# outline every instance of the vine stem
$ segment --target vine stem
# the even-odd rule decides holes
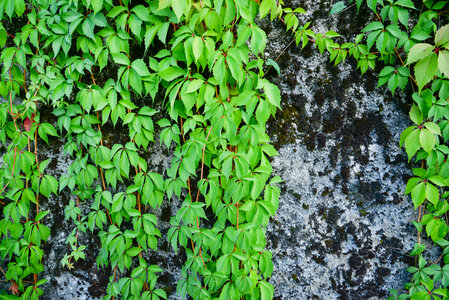
[[[106,186],[103,172],[103,168],[99,167],[102,183],[103,191],[107,190],[106,189]],[[101,135],[100,144],[102,146],[104,146],[103,141],[101,127],[99,123],[97,124],[98,128],[98,132],[99,131]],[[106,209],[106,212],[109,220],[111,224],[114,224],[111,217],[109,210],[110,209]],[[90,73],[93,84],[96,85],[96,82],[94,76],[93,77],[92,66],[90,70],[89,74]],[[98,120],[99,118],[99,112],[97,110],[96,114]]]
[[[398,51],[395,47],[394,50],[398,57],[402,65],[405,67],[405,64]],[[409,77],[411,78],[415,85],[418,85],[414,77],[412,77],[414,76],[410,74]]]
[[[191,191],[190,176],[189,177],[187,180],[188,186],[188,190],[190,198],[191,203],[193,203],[193,200]],[[181,133],[183,139],[183,143],[185,143],[185,140],[183,128],[183,119],[184,118],[180,117]],[[200,245],[199,250],[199,255],[203,263],[204,268],[207,269],[204,258],[203,259],[201,247]],[[190,239],[191,243],[193,252],[195,252],[195,246],[192,238]],[[199,222],[199,218],[197,217],[196,216],[197,229],[200,230]],[[205,145],[203,148],[203,163],[204,161],[204,153]],[[212,126],[209,132],[209,133],[209,135],[212,128]],[[197,195],[197,199],[199,197],[198,193]]]
[[[35,157],[36,165],[38,172],[38,173],[41,177],[41,172],[40,172],[38,156],[37,151],[37,131],[38,131],[36,127],[35,134],[35,147],[34,151]],[[36,195],[36,214],[39,213],[39,192],[37,192]]]
[[[205,144],[202,149],[202,158],[201,173],[200,182],[203,178],[204,170],[204,168],[205,150],[207,142],[209,138],[211,131],[213,127],[212,125],[209,130],[208,135],[207,135]],[[196,202],[198,202],[199,198],[200,190],[198,189],[196,198]]]
[[[10,90],[9,94],[10,98],[10,113],[13,119],[14,125],[17,133],[18,129],[17,123],[16,121],[16,117],[13,111],[12,93]],[[11,75],[11,68],[10,70],[10,77]]]

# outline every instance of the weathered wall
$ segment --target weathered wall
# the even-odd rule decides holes
[[[398,146],[399,136],[408,123],[406,94],[394,97],[385,89],[376,89],[377,80],[370,70],[362,78],[354,62],[349,60],[336,67],[329,63],[328,57],[309,47],[301,52],[294,43],[288,46],[292,38],[282,30],[282,26],[269,25],[269,41],[268,57],[278,57],[282,73],[280,77],[271,79],[281,86],[283,101],[283,109],[272,122],[270,129],[271,135],[280,153],[273,161],[275,172],[283,178],[279,212],[269,226],[270,248],[273,252],[275,268],[272,282],[276,287],[276,299],[378,299],[386,297],[389,288],[401,288],[408,278],[405,269],[411,260],[403,253],[412,249],[414,232],[411,224],[414,212],[412,203],[403,197],[405,184],[410,172],[404,153]],[[325,32],[330,29],[342,33],[346,41],[351,41],[367,21],[368,12],[362,11],[358,17],[354,15],[355,9],[333,17],[327,16],[331,1],[294,1],[290,7],[303,6],[309,13],[301,18],[305,21],[313,20],[314,31]]]

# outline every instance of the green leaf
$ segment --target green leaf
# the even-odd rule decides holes
[[[84,34],[85,35],[90,38],[94,40],[95,40],[94,31],[95,25],[92,19],[88,18],[86,18],[82,25],[82,29]]]
[[[431,55],[433,50],[434,50],[434,46],[426,43],[421,43],[414,45],[410,50],[408,54],[407,65],[423,59],[428,56]]]
[[[141,34],[142,24],[142,20],[135,15],[136,14],[131,14],[128,21],[129,27],[130,28],[132,33],[136,36],[139,41],[141,40]]]
[[[53,125],[48,123],[42,123],[41,122],[40,127],[43,128],[48,135],[54,136],[58,136],[57,132]]]
[[[410,0],[399,0],[395,2],[394,5],[396,5],[412,9],[415,9],[415,7],[412,1]]]
[[[277,63],[277,62],[270,58],[268,58],[266,62],[267,67],[268,66],[270,66],[274,67],[278,74],[279,76],[281,71],[279,66]]]
[[[269,283],[265,281],[260,281],[259,284],[261,295],[261,300],[269,300],[273,299],[274,289],[274,287]]]
[[[415,256],[421,254],[426,248],[427,247],[423,244],[421,244],[415,243],[414,248],[410,254],[411,256]]]
[[[435,175],[433,177],[432,175],[429,179],[431,182],[439,186],[443,187],[448,185],[445,180],[441,176]]]
[[[414,104],[413,103],[411,110],[410,109],[409,115],[411,119],[415,124],[419,125],[422,123],[423,119],[423,115],[419,107]]]
[[[159,75],[162,79],[167,81],[170,82],[180,76],[185,75],[186,71],[183,69],[179,67],[175,66],[171,67],[169,67],[159,73]]]
[[[260,19],[264,18],[269,12],[272,6],[272,1],[274,0],[263,0],[260,5],[259,9]]]
[[[203,51],[203,46],[204,44],[201,38],[202,37],[195,36],[193,39],[192,48],[195,59],[196,62],[202,55]]]
[[[409,161],[421,147],[421,145],[419,139],[420,131],[418,130],[413,130],[405,139],[405,145],[406,151],[408,155]]]
[[[107,17],[111,18],[115,18],[121,13],[127,10],[126,7],[122,6],[115,6],[108,12]]]
[[[51,192],[54,192],[52,193],[56,194],[58,190],[58,182],[53,176],[49,175],[48,175],[43,176],[47,179],[47,183]]]
[[[133,247],[131,248],[130,248],[126,250],[126,254],[132,257],[134,257],[138,255],[143,249],[137,247]]]
[[[141,76],[146,76],[150,75],[150,73],[147,66],[142,59],[137,59],[132,62],[131,67]]]
[[[395,70],[396,69],[391,66],[388,66],[384,67],[381,71],[378,76],[381,77],[383,77],[391,75]]]
[[[434,134],[439,135],[441,136],[441,132],[439,126],[433,122],[426,122],[424,125],[428,130]]]
[[[364,32],[376,31],[380,29],[384,29],[384,25],[380,22],[372,22],[365,26],[365,28],[361,31]]]
[[[170,4],[170,0],[159,0],[159,10],[161,10],[169,6]]]
[[[186,7],[187,3],[187,1],[183,0],[171,0],[171,5],[176,16],[177,16],[178,20],[180,20]]]
[[[280,108],[281,95],[280,92],[279,88],[274,84],[267,81],[264,81],[263,87],[267,98],[270,103],[279,108]]]
[[[425,200],[426,194],[426,190],[425,183],[423,182],[421,182],[412,189],[411,194],[412,201],[414,205],[415,211]]]
[[[437,56],[434,52],[433,54],[417,62],[414,69],[415,73],[415,77],[419,88],[421,91],[425,85],[433,79],[436,74],[438,70],[438,60]]]
[[[148,26],[146,27],[146,31],[144,37],[145,46],[145,50],[147,50],[153,41],[160,27],[161,27],[159,23],[158,25]]]
[[[101,10],[103,6],[103,0],[91,0],[91,4],[94,12],[95,14]]]
[[[435,134],[430,131],[431,130],[425,129],[421,129],[420,132],[419,141],[423,149],[428,153],[429,153],[434,150],[433,149],[435,145],[436,141]]]
[[[15,9],[16,13],[18,16],[22,16],[25,10],[25,1],[23,0],[9,0],[7,1],[14,2],[15,2]]]
[[[112,56],[113,61],[118,64],[122,65],[129,66],[130,62],[129,58],[123,53],[113,53]]]
[[[144,5],[138,5],[132,9],[132,12],[136,14],[142,21],[151,22],[152,20],[150,16],[149,10],[148,7],[142,6]]]
[[[440,51],[438,55],[438,65],[440,70],[443,75],[449,78],[449,51],[445,50],[440,50]]]
[[[329,13],[329,15],[331,15],[336,14],[340,12],[346,8],[346,3],[345,5],[344,1],[337,1],[332,7]]]
[[[190,82],[188,87],[186,91],[186,93],[191,93],[196,91],[200,89],[204,84],[204,80],[196,79]]]
[[[437,188],[431,184],[427,182],[426,187],[426,198],[436,207],[439,201],[439,192]]]
[[[436,32],[435,37],[435,44],[438,45],[442,45],[448,42],[449,42],[449,24],[442,27]]]

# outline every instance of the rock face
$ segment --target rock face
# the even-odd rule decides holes
[[[273,23],[262,21],[269,38],[266,56],[274,59],[279,56],[280,77],[272,69],[269,78],[280,86],[283,98],[282,109],[269,126],[269,132],[280,155],[272,161],[275,174],[282,176],[280,207],[267,232],[268,248],[272,251],[275,268],[270,282],[275,285],[275,299],[378,299],[386,297],[389,288],[399,288],[409,279],[405,269],[411,260],[404,253],[413,247],[414,228],[411,224],[414,216],[412,203],[403,197],[405,184],[410,174],[405,155],[398,147],[399,134],[408,124],[406,93],[400,97],[392,97],[385,89],[376,89],[377,80],[370,70],[362,77],[350,59],[336,68],[329,62],[327,54],[323,55],[309,46],[301,52],[292,41],[292,37],[278,20]],[[61,268],[60,259],[70,250],[64,241],[74,227],[73,222],[64,222],[64,208],[73,197],[67,193],[54,198],[42,207],[53,212],[46,222],[53,232],[44,249],[46,270],[43,276],[48,280],[43,299],[97,299],[105,292],[110,270],[97,270],[95,260],[100,242],[98,236],[87,234],[81,235],[80,243],[90,245],[86,261],[80,261],[72,271]],[[301,18],[303,23],[312,19],[314,31],[323,32],[331,29],[341,33],[349,41],[363,26],[368,12],[361,12],[356,18],[354,9],[335,17],[326,16],[333,1],[323,0],[309,0],[285,3],[292,8],[303,6],[309,13]],[[151,254],[150,261],[165,269],[159,281],[170,295],[170,299],[175,299],[176,282],[180,275],[183,255],[175,255],[163,236],[160,240],[160,251]],[[70,162],[63,152],[63,140],[51,145],[49,152],[41,154],[41,159],[51,158],[52,174],[58,177],[65,172]],[[159,171],[165,170],[170,162],[169,153],[163,152],[156,143],[148,160]],[[160,228],[163,234],[167,233],[169,217],[176,213],[176,205],[165,203],[158,213],[160,217]]]
[[[383,89],[376,89],[377,80],[370,70],[362,77],[350,59],[336,67],[329,63],[328,56],[311,49],[301,52],[294,43],[289,46],[292,38],[279,26],[267,24],[269,42],[268,57],[277,57],[282,71],[280,79],[272,78],[281,88],[284,106],[270,126],[271,135],[280,155],[273,160],[274,172],[284,180],[279,209],[268,230],[269,247],[273,254],[275,268],[271,281],[276,288],[276,299],[379,299],[388,296],[388,288],[401,288],[408,278],[405,269],[410,259],[403,253],[412,249],[414,232],[411,223],[413,219],[413,204],[403,196],[406,181],[410,173],[406,157],[398,145],[399,135],[409,124],[405,102],[408,95],[393,99],[390,93]],[[337,31],[348,41],[363,28],[367,20],[360,17],[354,18],[355,9],[336,17],[326,16],[332,3],[324,1],[296,1],[290,5],[293,9],[301,5],[309,12],[302,20],[313,20],[315,32]]]

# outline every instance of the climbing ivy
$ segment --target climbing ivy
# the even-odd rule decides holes
[[[11,283],[9,299],[37,299],[44,293],[46,280],[38,278],[44,269],[42,243],[48,240],[51,231],[44,224],[51,211],[51,202],[63,193],[68,193],[70,199],[64,210],[65,218],[74,227],[66,240],[68,250],[61,262],[62,267],[75,268],[90,250],[81,242],[93,234],[102,242],[96,266],[112,271],[104,299],[167,299],[166,291],[157,284],[158,274],[162,269],[149,260],[151,252],[157,251],[160,235],[157,213],[164,200],[179,203],[179,210],[171,219],[167,239],[176,252],[181,245],[186,258],[178,285],[178,293],[198,299],[272,298],[274,288],[267,280],[273,271],[272,254],[266,250],[265,228],[278,207],[280,177],[273,177],[269,158],[277,154],[266,133],[266,122],[280,107],[280,89],[263,77],[266,65],[263,56],[267,41],[265,32],[256,24],[256,15],[276,17],[282,9],[275,1],[223,0],[219,1],[39,0],[0,1],[0,17],[8,24],[18,23],[21,28],[12,34],[0,26],[2,77],[0,92],[5,101],[1,102],[0,137],[6,148],[0,171],[1,201],[3,208],[0,251],[5,269],[3,278]],[[59,179],[45,171],[50,159],[44,160],[41,150],[56,137],[64,141],[64,153],[72,163]],[[161,173],[153,171],[149,165],[147,151],[152,147],[166,147],[172,154],[171,167]],[[126,132],[124,140],[113,140],[110,132]],[[52,110],[55,122],[41,111]],[[40,204],[44,201],[49,210],[41,211]],[[114,77],[105,78],[104,71]]]

